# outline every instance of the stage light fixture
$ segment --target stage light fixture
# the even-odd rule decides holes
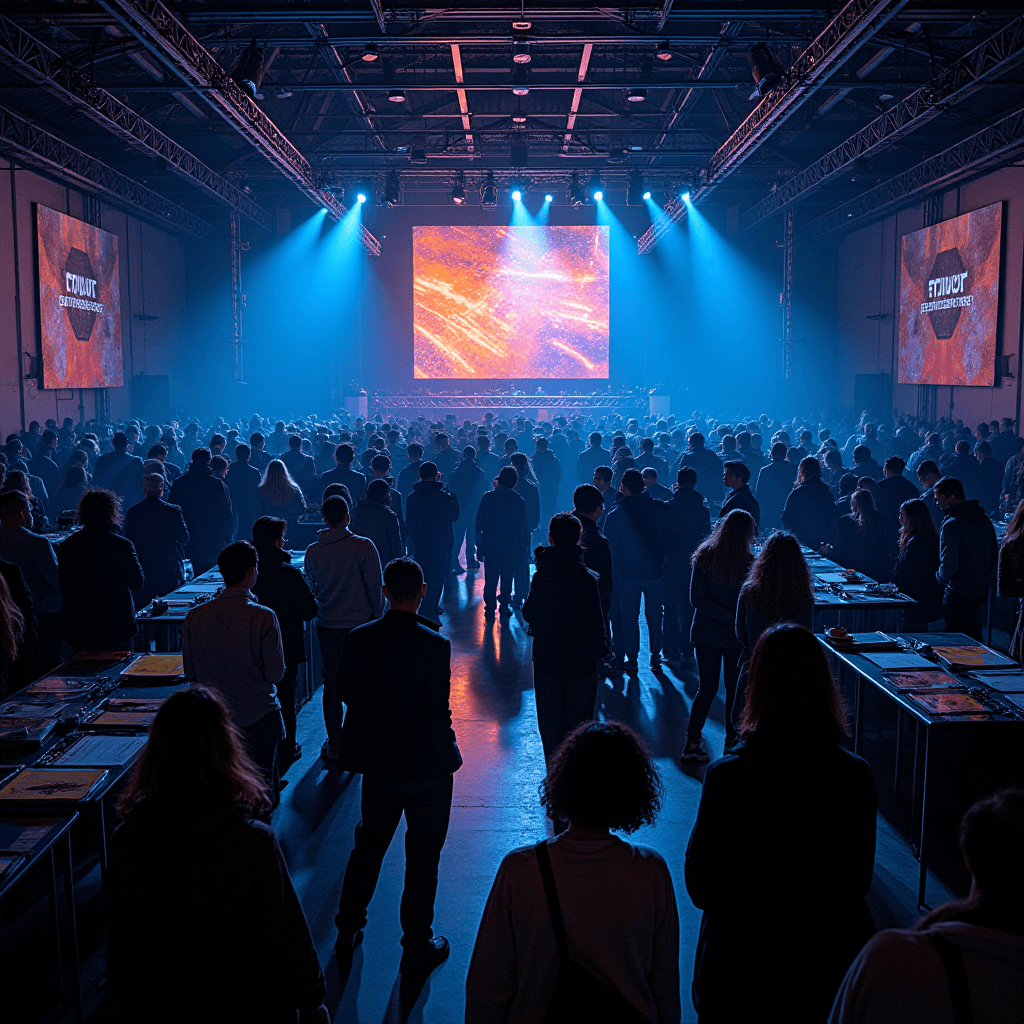
[[[498,191],[496,182],[494,178],[493,172],[489,172],[487,176],[480,187],[481,207],[485,209],[492,209],[497,207],[498,203]]]
[[[670,61],[673,56],[669,40],[664,40],[658,45],[656,53],[657,58],[662,61]]]
[[[603,200],[605,187],[598,170],[595,170],[592,174],[589,182],[588,189],[589,198],[595,202]]]
[[[749,59],[757,95],[762,98],[781,84],[784,71],[765,43],[758,43],[751,47]]]
[[[287,87],[281,86],[276,90],[275,97],[279,100],[285,100],[291,98],[294,94]]]
[[[385,186],[382,196],[382,201],[385,206],[392,208],[401,205],[401,191],[399,175],[396,171],[389,171],[387,175]]]
[[[364,45],[364,50],[362,56],[362,60],[369,63],[377,61],[379,57],[376,41],[367,41]]]
[[[256,100],[264,72],[264,57],[263,50],[256,45],[257,40],[253,39],[249,47],[245,50],[231,75],[231,79],[252,99]]]
[[[524,65],[529,64],[532,59],[530,51],[530,43],[526,40],[519,39],[515,41],[513,45],[513,62],[517,64]]]
[[[686,191],[681,194],[680,198],[684,203],[688,203],[690,200],[690,191]]]
[[[645,190],[642,197],[645,202],[652,199],[652,194],[650,190]]]
[[[627,93],[627,101],[633,103],[639,103],[644,102],[647,98],[647,90],[643,88],[630,88]]]
[[[512,122],[516,124],[525,124],[527,121],[527,117],[521,114],[517,114],[512,116]]]
[[[509,195],[513,202],[520,202],[528,191],[525,179],[519,177],[515,177],[509,180]]]
[[[406,94],[404,90],[389,90],[388,97],[389,102],[396,103],[404,103],[406,100]]]
[[[518,64],[512,68],[512,94],[518,96],[524,96],[529,94],[530,69],[528,65]]]
[[[464,185],[464,172],[457,171],[455,177],[455,181],[450,193],[450,199],[456,205],[465,205],[467,198]]]
[[[643,205],[644,199],[650,197],[645,182],[643,172],[638,168],[631,171],[628,179],[627,188],[627,206],[636,206]]]
[[[546,193],[544,197],[546,203],[552,203],[554,198],[551,193]]]
[[[355,205],[360,205],[368,203],[373,206],[374,194],[373,183],[369,180],[362,180],[354,183],[346,192],[347,205],[351,207]]]
[[[570,181],[569,199],[570,203],[574,209],[578,209],[588,201],[586,193],[581,184],[578,172],[573,172]]]

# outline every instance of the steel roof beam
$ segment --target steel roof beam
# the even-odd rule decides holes
[[[745,213],[741,219],[741,228],[747,229],[793,203],[798,202],[852,165],[855,161],[881,151],[921,127],[974,93],[979,87],[1024,62],[1024,16],[1005,26],[935,77],[788,181]]]
[[[782,83],[759,103],[700,171],[697,186],[691,193],[690,202],[700,202],[747,159],[827,81],[841,66],[906,4],[908,0],[851,0],[845,6],[784,73]],[[687,204],[674,197],[638,243],[639,254],[649,252],[674,224],[686,216]]]

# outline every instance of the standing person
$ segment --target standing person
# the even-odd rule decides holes
[[[333,483],[339,483],[347,486],[355,502],[365,497],[366,485],[366,479],[364,475],[354,470],[355,451],[352,445],[348,443],[343,443],[338,445],[335,451],[336,468],[320,476],[319,485],[324,488]]]
[[[143,501],[129,508],[124,517],[124,536],[134,544],[145,578],[144,586],[134,593],[135,609],[141,609],[156,597],[165,595],[181,586],[184,581],[183,558],[189,535],[181,509],[162,500],[167,482],[161,474],[153,473],[144,476],[143,489],[146,496]]]
[[[962,483],[954,477],[944,477],[934,485],[935,500],[944,513],[940,533],[940,563],[936,578],[944,588],[942,605],[946,631],[964,633],[980,642],[981,631],[978,625],[978,614],[988,595],[998,562],[998,544],[993,526],[976,499],[966,500]]]
[[[486,488],[494,487],[494,482],[501,467],[499,458],[490,451],[490,440],[486,435],[482,434],[476,438],[477,455],[475,460],[485,474]]]
[[[97,489],[85,492],[78,506],[78,519],[82,529],[68,537],[58,548],[58,573],[64,612],[63,623],[64,639],[76,653],[86,650],[128,651],[138,630],[131,593],[143,587],[144,575],[133,544],[118,532],[121,520],[118,497],[111,491]]]
[[[595,468],[592,484],[602,496],[603,510],[598,524],[603,528],[607,515],[615,506],[618,496],[618,491],[611,486],[614,474],[611,467],[606,465]]]
[[[403,545],[409,540],[407,526],[404,517],[402,496],[394,485],[394,480],[391,474],[392,466],[390,456],[380,453],[370,458],[370,477],[367,481],[367,485],[374,479],[386,481],[389,489],[389,507],[398,519]]]
[[[284,550],[285,520],[263,517],[253,524],[253,541],[258,557],[258,576],[251,589],[259,604],[272,610],[276,615],[281,634],[285,673],[276,685],[284,724],[284,738],[278,748],[279,769],[282,774],[301,757],[301,747],[296,741],[296,716],[295,689],[299,666],[308,661],[304,633],[304,623],[317,617],[318,606],[300,570],[291,564],[291,556]]]
[[[225,479],[230,495],[233,508],[237,518],[236,540],[250,540],[252,535],[252,524],[255,519],[255,508],[258,490],[261,483],[261,472],[251,463],[252,455],[251,449],[246,445],[240,444],[235,447],[236,460],[228,467]]]
[[[796,483],[786,499],[781,518],[784,528],[794,534],[800,542],[818,552],[823,545],[831,543],[836,531],[838,512],[832,493],[822,480],[820,463],[812,456],[800,460]]]
[[[263,434],[259,432],[253,432],[250,437],[251,463],[262,475],[273,456],[265,450],[265,438]]]
[[[460,574],[467,570],[472,571],[479,568],[475,550],[475,521],[481,498],[489,485],[483,470],[476,464],[476,449],[468,444],[462,451],[462,460],[449,479],[449,489],[458,501],[460,512],[455,528],[451,565],[453,571]],[[459,556],[465,539],[465,570],[459,562]]]
[[[674,492],[667,487],[659,483],[657,471],[651,467],[647,467],[642,470],[641,475],[644,482],[645,492],[651,495],[654,500],[666,502],[671,500]]]
[[[402,974],[427,974],[450,956],[449,940],[432,932],[440,855],[449,825],[454,773],[462,764],[450,710],[451,643],[438,634],[436,624],[416,614],[428,587],[419,566],[408,557],[391,561],[384,572],[384,593],[391,606],[382,619],[352,630],[346,641],[338,674],[339,693],[348,710],[341,736],[339,767],[362,775],[361,819],[355,830],[355,844],[346,868],[336,921],[338,930],[337,957],[344,962],[362,940],[366,914],[386,852],[404,813],[407,826],[405,880],[400,910],[403,952],[400,967]]]
[[[929,629],[929,623],[942,618],[942,588],[935,577],[939,567],[939,536],[925,502],[916,498],[903,503],[898,514],[901,527],[898,542],[899,552],[891,580],[900,592],[912,598],[916,604],[903,610],[903,631],[910,633],[926,633]]]
[[[669,467],[663,458],[655,454],[655,440],[651,437],[644,437],[640,442],[640,451],[635,460],[637,468],[641,470],[648,468],[654,469],[657,478],[666,479],[670,471]]]
[[[415,485],[419,480],[419,468],[422,463],[424,451],[422,445],[414,442],[407,446],[406,452],[408,463],[399,473],[396,483],[396,488],[405,500],[412,492]]]
[[[669,502],[666,520],[666,560],[663,644],[666,661],[676,663],[683,661],[683,646],[687,648],[687,660],[693,657],[689,639],[694,611],[689,599],[692,555],[700,543],[711,531],[710,514],[703,497],[695,488],[697,477],[692,469],[685,467],[678,471],[675,493]]]
[[[1020,501],[1017,506],[1009,523],[999,553],[997,583],[999,597],[1005,599],[1016,599],[1018,603],[1008,654],[1020,663],[1024,663],[1024,501]]]
[[[603,438],[600,431],[594,431],[589,435],[588,446],[578,455],[576,463],[576,476],[578,484],[586,484],[592,482],[593,475],[598,466],[607,466],[611,460],[611,452],[602,446]]]
[[[582,528],[579,520],[569,512],[553,516],[549,524],[549,546],[535,549],[536,568],[522,613],[533,640],[532,651],[537,718],[545,756],[549,761],[564,738],[583,721],[593,718],[598,686],[598,665],[608,652],[605,624],[597,578],[585,565],[580,544]]]
[[[437,433],[435,440],[435,448],[433,461],[444,478],[448,479],[459,461],[459,456],[451,446],[449,436],[445,433]]]
[[[927,460],[921,463],[916,472],[921,488],[920,497],[925,503],[936,527],[937,532],[940,528],[944,514],[935,499],[934,486],[941,478],[935,461]]]
[[[253,1020],[276,1024],[297,1020],[326,1024],[330,1018],[322,1004],[327,992],[309,929],[272,828],[255,818],[268,816],[271,802],[268,791],[221,699],[210,688],[190,687],[173,694],[158,710],[145,748],[117,807],[122,822],[111,837],[107,881],[109,978],[119,1021],[142,1020],[165,1024],[189,1020]]]
[[[82,494],[89,488],[86,470],[81,466],[76,465],[68,468],[58,489],[50,498],[53,512],[55,517],[60,516],[62,512],[76,508]]]
[[[723,497],[721,481],[722,477],[722,462],[715,453],[706,448],[704,435],[696,431],[689,435],[687,448],[681,453],[676,469],[688,466],[696,472],[698,477],[696,487],[711,502],[716,505],[720,504]]]
[[[592,485],[584,484],[576,488],[573,495],[573,514],[580,521],[582,529],[580,541],[584,563],[598,578],[598,588],[601,601],[606,637],[610,636],[609,625],[613,587],[613,566],[611,552],[606,538],[599,528],[597,523],[602,514],[603,504],[600,493]]]
[[[317,487],[318,479],[315,461],[312,457],[303,453],[302,448],[302,438],[297,434],[292,434],[288,440],[288,449],[280,456],[280,460],[286,467],[290,476],[297,486],[307,495],[315,493]]]
[[[212,568],[216,563],[218,555],[223,546],[225,524],[232,520],[233,512],[229,491],[225,483],[213,475],[211,465],[212,457],[208,449],[199,447],[193,450],[189,469],[171,487],[169,502],[181,509],[190,536],[186,551],[197,576]]]
[[[744,741],[731,756],[722,758],[706,769],[700,805],[686,851],[685,880],[690,899],[703,913],[693,973],[693,1003],[702,1022],[762,1020],[770,1008],[784,1006],[788,1024],[811,1024],[825,1019],[844,973],[874,928],[865,898],[872,881],[876,833],[877,793],[869,764],[841,747],[847,732],[842,704],[820,644],[808,630],[790,623],[769,628],[754,647],[742,724]],[[801,964],[801,982],[793,985],[792,964]],[[743,984],[737,984],[737,966],[743,964]]]
[[[285,671],[281,633],[275,612],[257,603],[252,591],[258,575],[258,555],[250,543],[241,541],[228,545],[220,552],[217,563],[225,586],[215,598],[189,610],[182,627],[182,655],[185,678],[216,690],[226,703],[235,726],[244,734],[252,759],[261,771],[276,807],[279,787],[277,748],[285,733],[277,687]]]
[[[725,688],[725,745],[727,754],[737,743],[734,712],[742,645],[736,634],[736,612],[739,596],[753,560],[754,523],[752,517],[743,510],[734,510],[724,519],[718,520],[711,535],[696,548],[691,559],[690,602],[694,609],[690,638],[695,651],[699,677],[699,689],[691,707],[686,742],[681,758],[682,762],[707,762],[711,757],[702,746],[702,731],[723,677]]]
[[[797,467],[788,461],[786,445],[781,441],[773,444],[770,450],[770,462],[759,471],[755,492],[762,515],[762,523],[767,530],[783,528],[782,514],[797,477]]]
[[[483,913],[466,982],[466,1024],[503,1024],[514,1021],[614,1021],[618,1024],[678,1024],[680,1019],[679,926],[673,881],[665,862],[655,850],[627,843],[612,832],[631,833],[654,822],[661,805],[662,786],[655,765],[640,739],[620,722],[583,723],[567,738],[550,763],[540,798],[552,821],[569,821],[568,828],[550,840],[511,851],[501,862]],[[585,987],[565,984],[569,969],[590,976]]]
[[[987,513],[996,513],[999,509],[1000,498],[1004,468],[1003,464],[992,455],[992,447],[989,441],[984,440],[978,442],[975,446],[975,455],[978,461],[977,478],[977,486],[980,503]]]
[[[533,469],[537,479],[540,505],[540,518],[541,524],[549,522],[556,510],[562,475],[561,467],[557,458],[550,448],[547,437],[537,437],[533,459]]]
[[[605,529],[612,555],[615,583],[612,598],[613,647],[618,669],[637,672],[640,644],[639,618],[642,600],[648,628],[651,668],[660,666],[662,641],[662,612],[665,580],[664,571],[666,508],[665,503],[655,502],[644,490],[642,475],[635,468],[624,472],[620,487],[620,499],[605,521]]]
[[[60,479],[60,472],[58,464],[57,446],[58,440],[57,435],[52,429],[43,430],[38,446],[33,450],[30,470],[32,475],[42,479],[45,486],[45,494],[54,494],[59,487]],[[115,439],[119,439],[125,435],[115,435]],[[125,447],[128,441],[125,437]]]
[[[760,507],[749,486],[750,472],[749,468],[741,461],[731,461],[724,464],[723,481],[729,493],[719,512],[720,519],[736,508],[749,512],[755,523],[755,532],[759,529],[760,517]]]
[[[424,462],[420,468],[420,482],[415,486],[407,504],[407,530],[427,584],[427,589],[421,610],[422,616],[436,622],[439,618],[439,605],[449,568],[454,540],[453,524],[459,519],[459,499],[446,488],[437,466],[431,462]]]
[[[301,489],[291,476],[283,461],[276,459],[271,461],[257,490],[254,511],[255,518],[266,516],[284,519],[293,526],[306,511],[306,504]]]
[[[376,479],[370,481],[365,498],[361,499],[351,511],[350,528],[355,535],[370,539],[376,548],[382,566],[402,555],[401,533],[399,520],[390,507],[390,491],[386,480]]]
[[[920,497],[918,490],[903,474],[905,466],[904,460],[898,456],[891,456],[884,461],[884,478],[875,482],[874,495],[878,508],[891,519],[898,528],[900,520],[899,513],[904,503]],[[999,483],[995,485],[998,492]]]
[[[891,578],[897,552],[896,532],[889,518],[876,509],[872,492],[865,488],[859,488],[851,497],[851,514],[840,517],[837,524],[834,541],[828,552],[831,558],[844,567],[863,574],[874,581],[883,582]]]
[[[510,616],[513,581],[522,560],[528,558],[530,532],[525,502],[515,489],[518,475],[514,467],[506,466],[499,471],[494,488],[485,492],[481,499],[475,523],[477,557],[484,559],[485,571],[484,597],[485,615],[493,619],[497,605],[502,616]]]
[[[306,549],[304,571],[319,608],[315,623],[321,654],[323,679],[322,705],[327,737],[321,748],[321,759],[328,764],[337,761],[343,711],[337,690],[338,669],[346,637],[353,628],[380,617],[383,613],[382,574],[379,556],[372,542],[351,532],[349,506],[343,497],[330,497],[324,501],[321,512],[327,529],[319,531],[317,540]]]
[[[126,508],[142,499],[143,459],[129,453],[129,440],[126,434],[119,431],[114,434],[111,442],[113,450],[98,458],[93,475],[93,483],[95,487],[110,490],[117,494]],[[51,492],[56,490],[57,484],[54,480],[54,486],[46,488]]]

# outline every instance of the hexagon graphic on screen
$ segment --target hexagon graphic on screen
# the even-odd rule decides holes
[[[964,266],[958,247],[940,251],[936,257],[926,287],[926,297],[931,302],[965,294],[968,272]],[[950,339],[955,331],[961,316],[963,307],[959,304],[950,304],[950,308],[933,309],[927,312],[937,339]]]
[[[98,301],[97,282],[88,253],[76,248],[71,248],[64,266],[66,294],[94,303]],[[69,304],[65,308],[72,330],[77,340],[86,342],[90,338],[95,322],[97,314],[93,309],[77,308]]]

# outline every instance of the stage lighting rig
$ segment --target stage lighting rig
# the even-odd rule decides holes
[[[513,202],[521,202],[527,193],[527,184],[525,179],[520,177],[513,177],[509,182],[509,195]]]
[[[498,203],[498,191],[493,172],[489,172],[487,176],[481,184],[480,188],[481,208],[488,209],[493,209],[497,207]]]
[[[364,50],[361,58],[364,62],[371,63],[377,61],[379,57],[377,45],[376,41],[367,41],[364,45]]]
[[[388,172],[386,179],[385,187],[381,197],[384,205],[391,208],[401,205],[402,200],[400,179],[397,171],[392,170]]]
[[[369,204],[371,207],[374,203],[374,189],[372,180],[367,179],[354,183],[354,185],[346,190],[346,204],[350,209],[357,205]]]
[[[512,94],[518,96],[524,96],[529,94],[530,70],[529,65],[521,64],[515,64],[512,69]]]
[[[650,199],[650,192],[646,185],[643,173],[640,169],[634,169],[629,175],[627,187],[627,206],[637,206],[644,205],[646,199]]]
[[[252,99],[256,100],[264,72],[264,57],[263,50],[256,45],[256,39],[253,39],[250,45],[243,53],[230,78]]]
[[[676,184],[674,190],[684,201],[689,198],[690,192],[696,187],[696,178],[692,172],[687,172],[682,175]]]
[[[656,57],[660,60],[666,62],[672,60],[673,55],[669,40],[664,40],[657,46]]]
[[[460,206],[465,205],[467,198],[465,188],[463,171],[457,171],[455,174],[455,180],[450,193],[450,198],[453,204]]]
[[[574,209],[578,209],[587,203],[588,200],[587,195],[581,184],[578,172],[573,172],[570,180],[569,199],[570,203]]]
[[[643,88],[630,88],[627,93],[627,101],[631,103],[639,103],[644,102],[647,98],[647,90]]]
[[[756,89],[756,95],[762,98],[781,84],[784,71],[765,43],[757,43],[750,48],[749,60]]]
[[[599,171],[595,170],[592,174],[588,186],[588,195],[591,202],[597,202],[602,201],[604,197],[605,187]]]

